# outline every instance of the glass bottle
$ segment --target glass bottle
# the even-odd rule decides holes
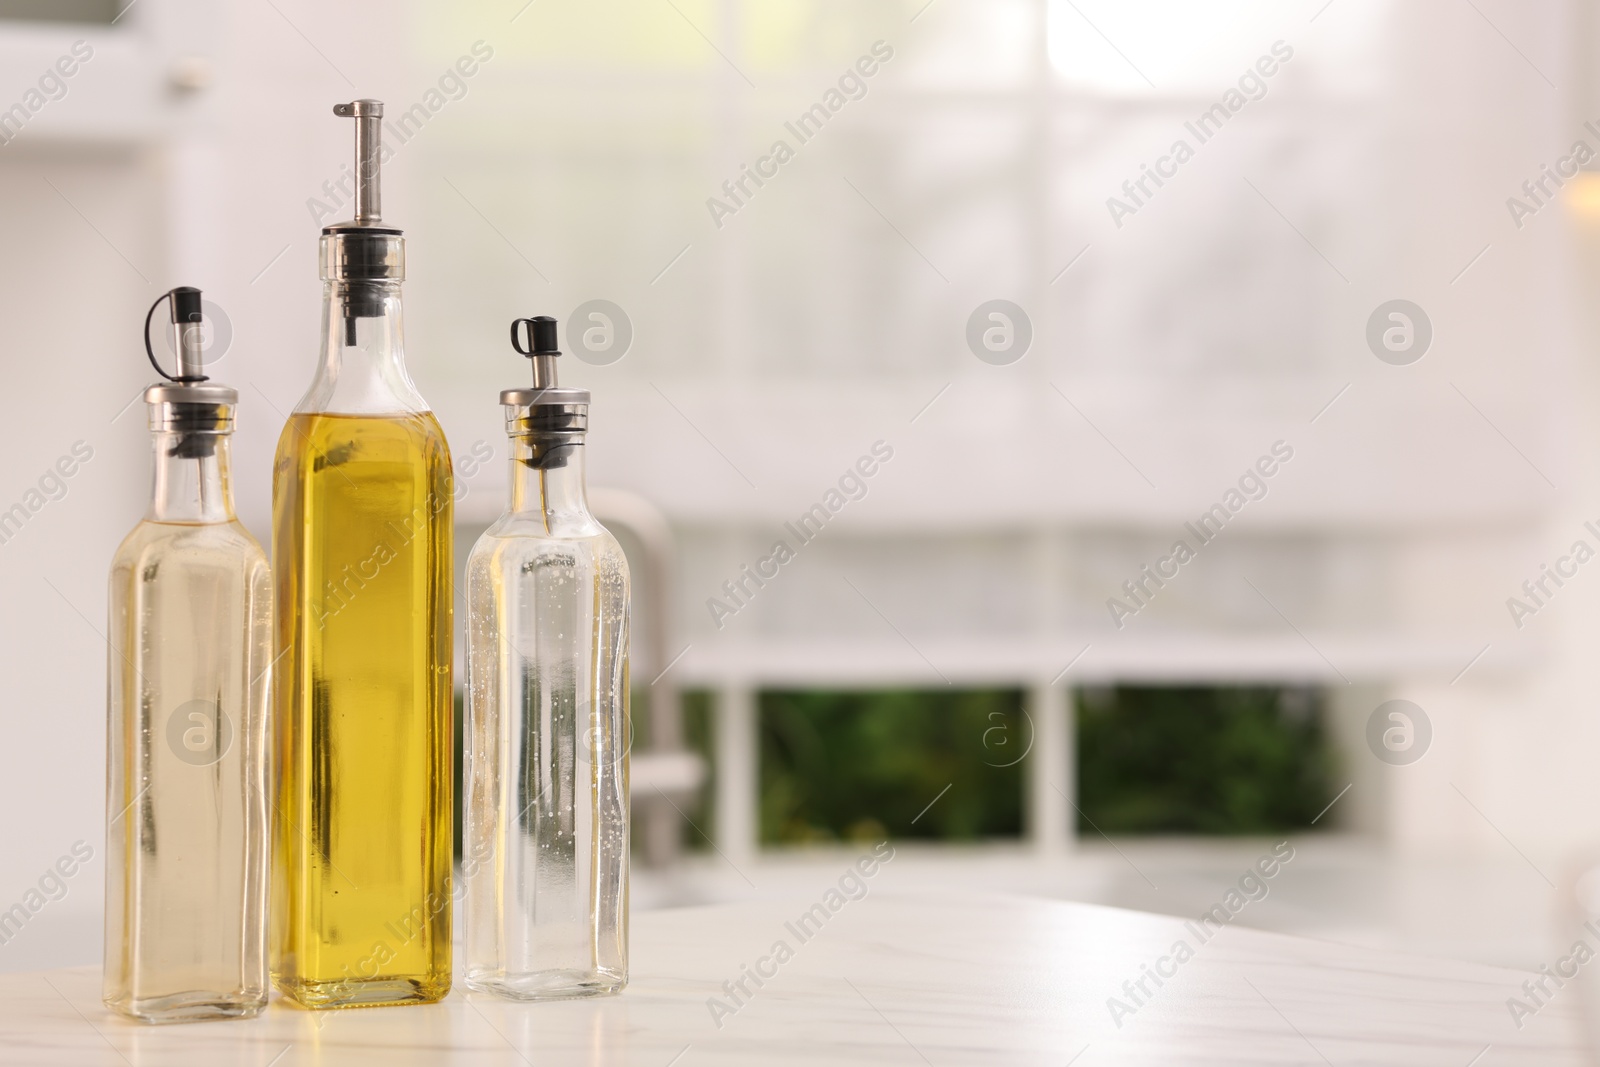
[[[619,543],[590,515],[585,496],[584,447],[589,393],[555,386],[556,323],[546,316],[522,321],[530,324],[534,370],[534,388],[502,392],[512,449],[510,507],[477,542],[467,563],[468,661],[464,786],[467,792],[464,847],[466,983],[470,988],[522,1001],[615,993],[627,983],[629,808],[628,779],[628,689],[629,574]]]
[[[324,335],[321,367],[281,435],[274,472],[274,554],[277,585],[276,810],[273,892],[273,977],[280,991],[308,1008],[329,1008],[436,1001],[451,984],[452,752],[452,466],[442,430],[405,371],[401,325],[402,235],[380,221],[378,193],[380,102],[362,100],[333,109],[357,124],[356,218],[323,229]]]
[[[200,291],[183,287],[170,292],[182,374],[145,392],[155,456],[152,505],[113,557],[109,585],[106,893],[103,998],[109,1009],[152,1024],[257,1015],[266,1004],[267,770],[267,703],[271,623],[271,584],[265,552],[235,518],[230,481],[230,443],[238,394],[201,376]]]

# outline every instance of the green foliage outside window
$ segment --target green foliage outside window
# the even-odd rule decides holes
[[[1080,834],[1118,834],[1261,834],[1308,826],[1335,796],[1330,786],[1333,768],[1315,692],[1273,687],[1118,687],[1080,691],[1077,702],[1077,780]]]
[[[1023,695],[1017,691],[948,691],[766,692],[760,694],[760,834],[763,845],[842,840],[875,841],[885,837],[960,840],[1017,836],[1022,832],[1023,754],[1031,739],[1031,727],[1021,712]]]
[[[1019,759],[1033,741],[1021,691],[895,691],[771,691],[760,694],[760,832],[762,844],[780,846],[812,842],[917,838],[955,841],[1015,837],[1022,833],[1026,761]],[[1333,762],[1325,734],[1319,694],[1300,687],[1097,687],[1075,695],[1078,833],[1249,835],[1306,827],[1333,798]],[[686,742],[711,762],[714,752],[714,694],[698,691],[684,694]],[[700,803],[687,809],[701,831],[716,836],[710,782]],[[684,844],[693,851],[710,847],[700,832],[687,830]]]

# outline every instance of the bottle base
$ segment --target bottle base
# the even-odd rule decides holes
[[[226,994],[204,991],[187,991],[161,997],[133,998],[105,1001],[106,1007],[124,1017],[149,1024],[186,1023],[212,1020],[254,1018],[264,1010],[267,1000],[265,993],[249,995]]]
[[[627,976],[598,971],[556,970],[517,974],[486,970],[466,973],[465,983],[469,989],[507,999],[522,1001],[560,1000],[612,995],[620,992],[627,984]]]
[[[448,976],[440,977],[377,976],[372,979],[316,981],[276,978],[274,983],[278,991],[301,1007],[311,1010],[325,1010],[434,1003],[440,1000],[449,992],[451,984]]]

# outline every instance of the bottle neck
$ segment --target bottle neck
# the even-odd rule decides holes
[[[231,435],[224,433],[197,434],[192,432],[161,430],[153,433],[154,473],[151,505],[146,517],[149,521],[200,524],[226,523],[235,520],[231,486]]]
[[[561,444],[553,444],[532,435],[511,437],[511,510],[515,514],[540,518],[549,532],[576,526],[587,527],[593,523],[586,498],[584,446],[580,435],[566,435]],[[559,466],[552,462],[552,452],[558,452]]]
[[[421,412],[429,409],[410,378],[405,365],[400,283],[396,281],[329,281],[325,283],[321,364],[310,389],[295,410],[305,413],[385,414]]]

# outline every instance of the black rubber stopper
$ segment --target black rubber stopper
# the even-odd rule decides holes
[[[511,341],[513,348],[521,354],[530,358],[537,355],[559,355],[557,331],[558,324],[556,318],[542,315],[514,320],[511,326]],[[518,329],[526,324],[526,333]]]
[[[171,289],[171,302],[172,320],[174,324],[194,323],[202,321],[202,293],[198,288],[183,286]]]

